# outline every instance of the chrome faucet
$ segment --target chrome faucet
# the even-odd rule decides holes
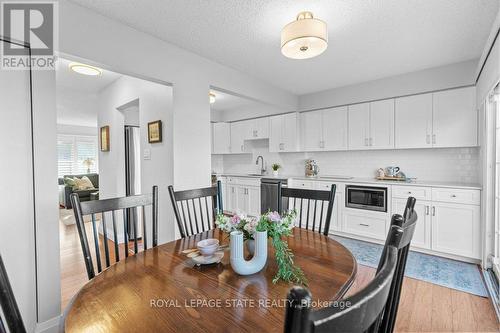
[[[264,163],[264,160],[262,156],[260,155],[259,155],[256,160],[256,163],[254,164],[258,165],[259,164],[259,160],[260,158],[262,163],[261,166],[261,174],[263,174],[267,171],[266,170]]]

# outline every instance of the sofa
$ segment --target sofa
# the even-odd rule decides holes
[[[59,178],[58,182],[61,189],[59,190],[63,193],[60,194],[60,205],[67,209],[71,209],[72,207],[70,199],[70,195],[73,193],[77,193],[79,195],[80,201],[88,201],[91,199],[90,194],[99,191],[99,175],[95,173],[88,173],[90,174],[68,175],[64,175],[63,178]],[[94,189],[80,190],[73,190],[73,186],[69,186],[64,183],[64,177],[75,178],[73,177],[81,178],[85,176],[87,176],[94,186]]]

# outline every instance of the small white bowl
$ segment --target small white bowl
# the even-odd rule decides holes
[[[208,257],[212,256],[215,253],[219,246],[219,240],[217,239],[212,238],[210,239],[206,239],[198,242],[197,245],[198,250],[200,251],[203,256]]]

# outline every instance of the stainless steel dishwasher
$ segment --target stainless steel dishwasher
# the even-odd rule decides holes
[[[287,178],[261,178],[261,213],[265,213],[269,211],[278,211],[278,201],[280,196],[279,191],[279,185],[281,184],[282,188],[287,186]],[[284,201],[283,210],[288,208],[285,204],[285,199]]]

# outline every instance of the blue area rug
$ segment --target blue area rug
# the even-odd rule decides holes
[[[412,251],[410,251],[405,271],[405,276],[428,282],[480,296],[487,297],[487,292],[479,269],[477,265],[467,263]],[[382,245],[336,236],[330,236],[338,241],[351,251],[359,264],[375,268],[377,268],[383,247]]]

